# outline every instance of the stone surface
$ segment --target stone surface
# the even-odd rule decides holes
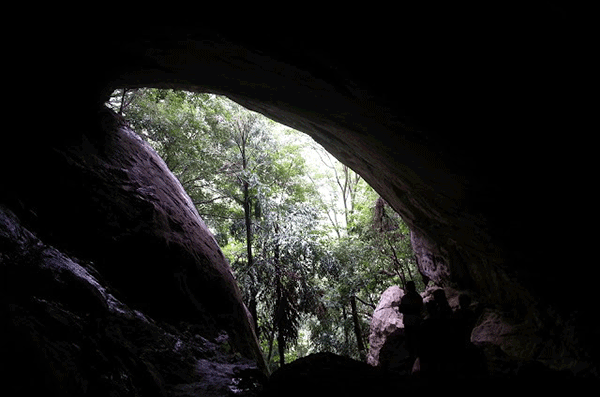
[[[573,329],[573,324],[542,324],[531,317],[527,317],[520,321],[516,321],[512,315],[488,308],[481,316],[471,335],[471,342],[484,351],[492,375],[497,371],[503,375],[509,374],[514,375],[523,366],[535,366],[555,371],[563,371],[578,376],[591,376],[595,371],[586,353],[578,352],[573,345],[573,341],[568,334]],[[502,361],[503,365],[497,363]]]
[[[367,363],[373,366],[380,366],[380,352],[390,335],[395,334],[404,327],[402,320],[402,315],[397,308],[403,295],[403,290],[397,286],[391,286],[381,296],[378,304],[372,315],[369,338],[369,350],[367,358]]]
[[[411,240],[411,245],[415,256],[417,260],[419,270],[425,282],[430,280],[438,285],[442,285],[451,281],[450,277],[451,275],[448,263],[448,258],[441,253],[437,245],[433,243],[419,232],[414,230],[410,232]]]
[[[476,321],[472,329],[470,340],[472,344],[466,349],[459,348],[458,323],[454,319],[439,328],[428,327],[428,317],[425,313],[421,337],[422,348],[434,354],[439,351],[452,352],[446,364],[453,375],[462,378],[476,379],[484,377],[513,377],[528,371],[537,376],[549,375],[561,377],[570,374],[574,376],[593,376],[595,370],[586,354],[577,353],[569,335],[551,335],[556,332],[572,332],[572,325],[568,324],[549,325],[540,324],[540,320],[528,315],[517,322],[511,313],[503,313],[493,308],[481,308],[480,302],[474,301],[470,307],[474,314]],[[387,289],[382,295],[378,305],[373,314],[370,333],[370,346],[367,364],[406,376],[408,353],[405,346],[404,329],[402,322],[402,314],[394,308],[401,299],[402,291],[397,285]],[[455,313],[459,306],[459,296],[462,292],[446,287],[444,291],[451,308]],[[431,284],[422,295],[426,303],[433,299],[433,292],[441,288]]]
[[[96,276],[97,272],[92,263],[84,262],[69,256],[44,243],[22,226],[14,214],[0,206],[0,269],[2,276],[2,358],[5,364],[5,379],[9,380],[3,388],[10,396],[30,393],[63,396],[105,396],[109,395],[154,396],[196,396],[198,390],[216,390],[215,395],[255,396],[260,390],[265,379],[256,362],[243,358],[235,349],[225,331],[211,341],[199,335],[203,327],[182,322],[175,326],[156,321],[139,311],[132,309],[118,299],[116,291]],[[27,280],[25,284],[15,283],[19,279]]]
[[[45,165],[38,171],[39,184],[35,186],[14,186],[20,195],[17,211],[27,205],[28,211],[20,211],[20,215],[45,240],[82,258],[93,260],[97,269],[122,295],[125,303],[156,318],[171,321],[187,321],[203,325],[207,337],[222,329],[226,329],[238,351],[249,358],[262,359],[250,320],[230,268],[218,245],[178,181],[151,147],[124,126],[116,115],[106,109],[97,114],[97,122],[69,139],[38,151],[36,159]],[[53,194],[40,195],[40,191]]]

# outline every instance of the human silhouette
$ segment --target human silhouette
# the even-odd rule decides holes
[[[459,307],[454,314],[455,323],[461,342],[462,347],[467,348],[470,344],[470,336],[476,320],[476,316],[474,312],[470,307],[472,301],[469,295],[463,294],[462,293],[459,297]]]
[[[426,303],[428,315],[423,324],[421,332],[421,349],[420,362],[422,375],[430,377],[438,377],[447,375],[447,370],[451,355],[452,344],[451,331],[452,310],[447,300],[445,293],[443,289],[439,289],[433,292],[433,299]]]
[[[416,284],[412,281],[407,281],[405,288],[405,294],[402,296],[399,307],[399,311],[404,314],[403,319],[407,349],[410,357],[410,364],[411,368],[413,362],[419,354],[419,328],[421,324],[421,310],[423,306],[423,299],[420,294],[416,291]]]
[[[471,342],[471,334],[477,319],[477,315],[471,308],[471,298],[465,294],[459,295],[459,307],[455,312],[453,317],[454,337],[453,337],[455,346],[454,349],[455,362],[454,369],[458,377],[475,377],[482,376],[484,372],[484,368],[483,359],[477,349]]]
[[[447,300],[445,293],[443,289],[438,289],[433,292],[433,304],[428,307],[430,317],[437,320],[449,320],[452,316],[452,310]]]

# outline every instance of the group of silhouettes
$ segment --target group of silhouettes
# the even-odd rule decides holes
[[[468,295],[463,294],[459,296],[459,307],[454,313],[449,304],[443,289],[439,289],[433,292],[433,298],[425,304],[426,314],[423,309],[423,299],[417,291],[414,281],[407,281],[405,288],[405,292],[399,303],[399,310],[403,315],[404,330],[406,347],[409,353],[409,365],[413,372],[417,372],[423,376],[456,376],[472,374],[477,371],[476,364],[475,350],[470,341],[470,336],[476,320],[475,313],[470,309],[471,299]]]

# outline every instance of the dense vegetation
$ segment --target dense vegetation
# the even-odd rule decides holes
[[[137,89],[115,91],[107,105],[125,117],[136,132],[151,144],[182,183],[203,218],[215,235],[233,269],[247,305],[254,318],[256,330],[269,363],[274,367],[314,351],[329,351],[363,360],[366,356],[370,318],[381,293],[389,286],[413,279],[419,284],[407,227],[398,216],[357,174],[338,162],[305,135],[277,124],[222,97],[173,90]]]

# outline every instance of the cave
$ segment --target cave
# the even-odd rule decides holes
[[[128,29],[106,23],[77,26],[76,33],[86,44],[69,40],[75,31],[49,30],[43,40],[50,45],[31,57],[31,65],[47,61],[36,76],[23,76],[24,81],[35,81],[38,107],[12,131],[8,127],[0,149],[3,177],[0,185],[3,358],[9,393],[42,392],[53,395],[108,395],[111,387],[123,395],[224,395],[243,393],[243,384],[218,392],[210,388],[222,378],[266,382],[261,353],[233,277],[219,248],[170,172],[143,142],[129,134],[119,117],[102,107],[112,90],[122,87],[173,88],[224,95],[246,107],[307,134],[360,175],[403,217],[412,230],[421,272],[438,285],[470,293],[486,305],[497,308],[502,321],[515,326],[522,360],[571,379],[597,378],[599,324],[596,319],[593,272],[574,234],[580,233],[577,197],[582,165],[572,160],[571,137],[576,113],[573,82],[577,56],[569,11],[549,6],[545,9],[483,10],[476,21],[458,8],[390,15],[373,28],[361,29],[350,23],[328,23],[308,31],[277,28],[231,30],[196,23],[171,26],[157,24]],[[320,356],[327,368],[340,367],[353,378],[375,383],[378,375],[356,363]],[[297,364],[277,376],[318,389],[319,371],[306,372]],[[102,335],[85,341],[86,334]]]

